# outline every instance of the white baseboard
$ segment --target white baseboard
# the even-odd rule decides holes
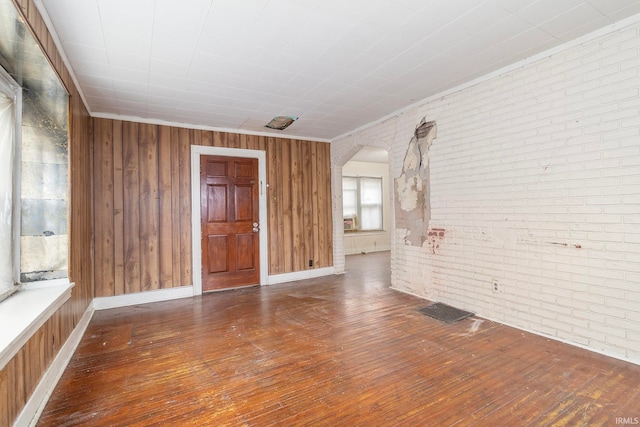
[[[623,354],[610,352],[587,346],[562,338],[551,335],[532,329],[520,326],[501,320],[495,320],[494,318],[485,316],[481,313],[474,313],[480,318],[529,333],[568,345],[616,359],[637,365],[640,365],[640,359],[631,357],[627,357]],[[403,293],[431,302],[436,302],[418,294],[391,286],[391,289]]]
[[[270,275],[268,278],[268,285],[270,285],[294,281],[326,276],[334,274],[334,267],[327,267],[325,268],[313,269],[275,275]]]
[[[93,303],[94,310],[102,310],[135,305],[177,299],[194,296],[194,290],[192,286],[186,286],[182,287],[157,290],[107,297],[102,297],[94,298]]]
[[[91,303],[72,332],[43,376],[41,380],[14,423],[14,427],[35,426],[47,402],[73,355],[85,332],[93,315],[94,311],[93,307]]]
[[[384,247],[379,247],[361,248],[360,250],[354,249],[345,249],[345,255],[347,256],[352,255],[369,254],[367,253],[383,252],[390,251],[392,247],[388,246],[382,246]]]

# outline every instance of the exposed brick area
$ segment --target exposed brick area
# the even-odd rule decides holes
[[[392,178],[399,177],[407,144],[421,117],[438,122],[438,134],[430,149],[431,213],[429,228],[447,230],[443,235],[433,234],[420,248],[404,244],[405,230],[394,229],[392,248],[392,283],[395,288],[472,311],[481,316],[601,352],[640,363],[640,73],[640,24],[634,24],[467,88],[427,102],[387,120],[332,142],[332,153],[335,236],[334,258],[337,272],[344,268],[341,223],[341,196],[339,168],[361,145],[378,146],[389,150]]]

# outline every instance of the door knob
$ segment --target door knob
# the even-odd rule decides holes
[[[253,226],[255,228],[259,227],[259,225],[256,221],[255,223],[254,221]]]

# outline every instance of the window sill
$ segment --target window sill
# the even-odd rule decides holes
[[[344,236],[347,237],[363,236],[372,235],[382,235],[386,233],[386,231],[382,230],[365,230],[361,231],[357,230],[352,230],[354,231],[345,231]]]
[[[71,296],[71,290],[74,284],[65,279],[42,282],[38,282],[26,285],[19,291],[4,301],[0,302],[0,324],[4,326],[0,330],[0,369],[3,369],[6,365],[27,342],[31,337]]]

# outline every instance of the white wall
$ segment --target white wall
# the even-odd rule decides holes
[[[342,167],[342,175],[347,176],[381,177],[383,182],[383,225],[384,231],[348,233],[344,233],[344,243],[345,255],[354,254],[365,252],[387,251],[391,249],[391,205],[390,193],[392,189],[389,177],[389,164],[375,163],[353,161],[349,161]]]
[[[365,141],[390,150],[392,179],[398,176],[412,132],[422,117],[437,122],[437,136],[430,149],[432,218],[429,227],[444,229],[444,235],[420,247],[404,245],[404,230],[396,230],[392,245],[392,283],[394,288],[467,309],[488,318],[640,364],[640,23],[574,45],[544,58],[450,94],[446,94],[332,143],[332,167],[341,166]],[[334,209],[341,207],[341,193],[334,182]],[[338,238],[333,256],[340,257],[344,250]],[[492,282],[498,282],[498,293],[492,290]]]

